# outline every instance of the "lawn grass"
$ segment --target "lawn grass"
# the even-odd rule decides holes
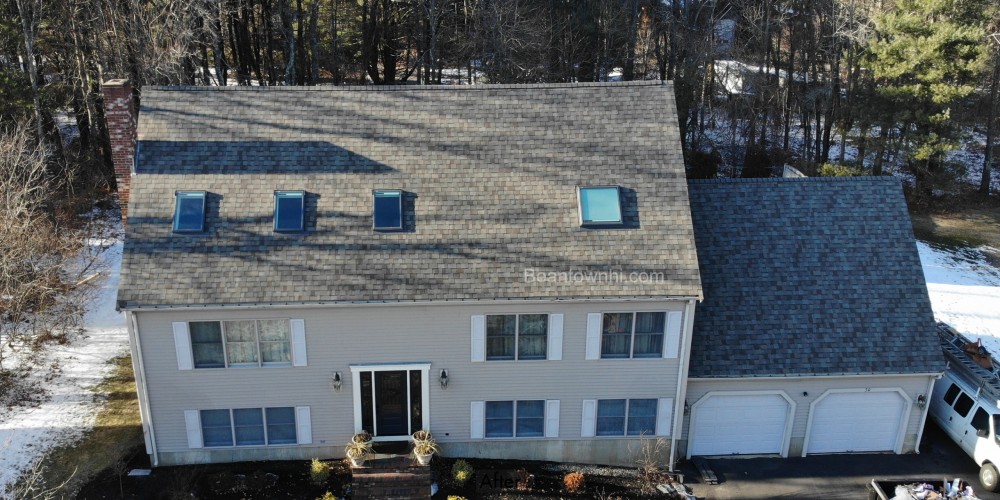
[[[911,206],[910,212],[914,233],[918,239],[952,248],[978,247],[995,263],[1000,264],[1000,198],[969,195],[965,197],[955,197],[940,201],[931,206]]]
[[[143,441],[135,382],[130,355],[126,354],[108,361],[114,365],[112,373],[92,390],[103,397],[102,405],[97,415],[94,427],[75,443],[55,449],[42,460],[41,481],[49,488],[59,487],[55,498],[73,498],[80,488],[104,470],[118,466],[123,468],[129,456]]]

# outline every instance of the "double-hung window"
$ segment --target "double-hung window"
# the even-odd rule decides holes
[[[610,399],[597,401],[596,427],[596,436],[630,436],[651,435],[655,433],[657,414],[657,399]]]
[[[486,315],[486,360],[533,360],[546,359],[546,350],[549,318],[547,314],[511,314],[507,315]]]
[[[265,366],[283,366],[291,363],[291,332],[289,320],[277,319],[263,320],[209,321],[189,322],[194,368],[246,367]]]
[[[524,401],[485,401],[485,437],[489,438],[532,437],[543,437],[545,420],[545,400],[528,400]]]
[[[296,431],[295,410],[291,407],[279,407],[277,408],[253,408],[210,410],[201,410],[200,417],[203,443],[205,447],[254,446],[289,444],[297,444]]]
[[[664,335],[666,324],[666,314],[662,312],[630,312],[626,313],[604,313],[602,323],[601,358],[653,358],[662,356]]]

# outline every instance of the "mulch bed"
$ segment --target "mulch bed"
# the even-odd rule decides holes
[[[82,500],[115,499],[169,500],[178,499],[316,499],[328,491],[340,498],[349,498],[351,477],[349,467],[341,461],[330,461],[332,468],[329,480],[321,486],[310,482],[308,461],[251,462],[156,468],[149,477],[127,477],[127,470],[149,468],[148,457],[138,449],[120,475],[114,470],[107,470],[83,487],[77,498]],[[530,461],[465,459],[474,469],[472,476],[463,484],[457,484],[452,478],[452,469],[455,459],[435,457],[430,467],[441,490],[433,498],[446,499],[450,494],[470,499],[541,499],[600,498],[609,499],[664,498],[660,493],[643,493],[642,482],[636,468],[615,467]],[[570,472],[582,472],[586,479],[585,490],[568,494],[563,485],[563,477]],[[518,488],[518,480],[532,474],[532,484],[527,488]]]

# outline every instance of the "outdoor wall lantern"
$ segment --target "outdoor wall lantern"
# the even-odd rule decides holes
[[[687,400],[685,400],[683,409],[683,413],[684,415],[688,415],[690,412],[690,406]]]
[[[341,390],[343,382],[341,372],[337,371],[338,372],[334,372],[331,381],[331,385],[334,390],[339,392]]]
[[[923,409],[926,407],[926,399],[925,395],[921,394],[917,397],[916,401],[918,408]]]
[[[440,370],[439,379],[440,387],[443,389],[447,389],[449,381],[449,375],[447,369]]]

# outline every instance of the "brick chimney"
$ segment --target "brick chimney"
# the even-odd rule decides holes
[[[131,176],[134,171],[134,157],[136,146],[137,131],[136,127],[137,119],[131,85],[128,80],[120,79],[106,81],[103,85],[103,93],[106,125],[109,132],[116,183],[123,221],[127,221],[127,214],[129,198]]]

